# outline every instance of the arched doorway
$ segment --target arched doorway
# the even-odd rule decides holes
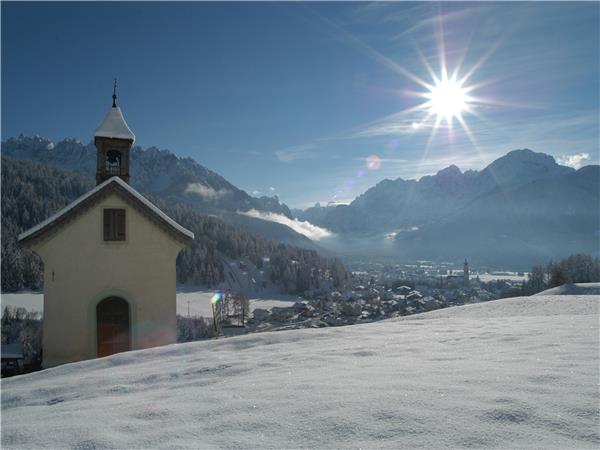
[[[129,304],[124,299],[117,297],[110,297],[99,302],[96,308],[97,328],[97,356],[101,357],[130,350],[130,323]]]

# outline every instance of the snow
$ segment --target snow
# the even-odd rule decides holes
[[[546,290],[534,295],[600,295],[600,283],[577,283],[573,284],[567,284]]]
[[[597,383],[599,376],[598,310],[600,296],[576,296],[563,295],[513,298],[452,308],[387,321],[343,327],[263,333],[156,348],[67,365],[2,381],[2,448],[223,448],[360,448],[449,448],[474,447],[525,448],[597,448],[600,443],[598,427],[599,408]]]
[[[194,239],[194,233],[180,225],[168,216],[136,190],[118,176],[114,176],[95,187],[44,221],[22,233],[18,236],[19,242],[32,236],[51,225],[83,202],[97,193],[112,183],[116,183],[139,201],[153,213],[159,217],[170,226],[183,235],[190,239]]]
[[[189,309],[191,317],[197,315],[209,318],[212,317],[212,310],[211,299],[216,291],[184,286],[179,286],[177,292],[177,313],[184,316],[188,316],[188,300],[189,302]],[[258,294],[255,294],[249,298],[250,310],[252,311],[257,308],[269,309],[273,307],[287,307],[292,306],[294,302],[298,301],[298,297],[284,294],[258,296]]]
[[[0,297],[1,308],[3,311],[6,306],[17,308],[22,307],[26,309],[27,311],[43,313],[43,292],[25,291],[15,293],[2,293]]]
[[[210,300],[216,291],[182,285],[177,287],[177,313],[183,316],[188,316],[188,300],[190,315],[193,316],[212,317],[212,312]],[[1,293],[1,304],[2,310],[5,306],[16,307],[23,307],[30,311],[35,311],[43,314],[43,292],[34,292],[27,291],[16,293]],[[251,311],[257,308],[269,309],[273,307],[282,307],[291,306],[299,298],[291,295],[276,294],[268,292],[263,295],[257,294],[250,296],[250,307]]]
[[[472,274],[471,277],[479,276],[480,280],[484,282],[487,282],[499,280],[504,280],[508,281],[521,282],[526,280],[528,273],[524,273],[521,275],[515,272],[505,272],[500,274],[496,273],[487,273],[476,275],[478,274]]]
[[[112,107],[107,114],[103,122],[95,131],[95,137],[105,137],[112,138],[129,139],[135,142],[135,136],[128,126],[119,107]]]

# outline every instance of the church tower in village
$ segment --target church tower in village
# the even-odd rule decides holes
[[[135,136],[128,126],[124,119],[121,109],[117,106],[116,83],[117,83],[115,78],[113,89],[112,106],[104,120],[95,132],[94,139],[94,143],[97,149],[97,160],[96,183],[100,184],[114,176],[118,176],[128,183],[130,176],[130,150],[135,140]]]
[[[469,265],[467,259],[465,259],[463,269],[464,284],[467,285],[468,285],[470,280]]]

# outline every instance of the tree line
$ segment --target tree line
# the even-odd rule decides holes
[[[20,307],[17,308],[13,307],[5,306],[2,312],[2,316],[0,320],[1,326],[1,340],[2,344],[20,344],[23,353],[26,372],[41,369],[42,331],[42,320],[41,316],[38,312],[28,311],[24,308]]]
[[[2,157],[1,162],[1,222],[2,232],[1,255],[2,259],[1,272],[1,291],[15,291],[25,289],[40,289],[43,284],[42,262],[37,255],[21,246],[17,241],[18,234],[36,225],[86,192],[95,185],[91,179],[52,168],[44,165]]]
[[[545,290],[550,288],[572,283],[579,283],[600,282],[600,259],[587,254],[575,254],[556,262],[551,261],[545,266],[540,265],[534,266],[528,276],[528,280],[523,283],[522,290],[524,295],[531,295]]]

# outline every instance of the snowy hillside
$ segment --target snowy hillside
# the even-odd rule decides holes
[[[212,341],[175,345],[68,365],[2,381],[2,448],[130,448],[217,447],[266,448],[415,447],[598,448],[598,316],[599,296],[560,296],[515,298],[440,310],[395,320],[345,327],[256,334]]]

